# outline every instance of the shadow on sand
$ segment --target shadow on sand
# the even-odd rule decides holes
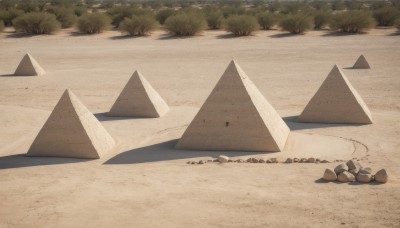
[[[104,112],[102,113],[95,113],[94,115],[98,120],[102,122],[105,121],[116,121],[121,120],[138,119],[153,119],[155,118],[141,117],[118,117],[108,116],[108,112]]]
[[[296,122],[296,118],[297,120],[298,116],[286,116],[288,117],[283,117],[284,122],[287,124],[291,131],[292,130],[300,130],[307,129],[326,128],[336,127],[349,126],[359,126],[368,125],[366,124],[339,124],[319,123],[306,123]]]
[[[22,33],[12,32],[14,33],[10,33],[5,36],[8,38],[30,38],[36,36],[41,36],[39,35],[30,34]]]
[[[346,182],[332,181],[327,181],[322,178],[320,178],[316,180],[315,179],[314,183],[323,184],[333,183],[335,184],[339,184],[356,185],[354,186],[363,185],[382,185],[383,183],[374,182],[364,183],[359,182],[355,181],[354,182],[350,182],[344,183]]]
[[[41,166],[50,165],[63,164],[72,163],[83,162],[93,160],[91,159],[82,159],[70,158],[48,157],[29,157],[24,154],[19,154],[15,155],[11,155],[2,157],[0,157],[0,169],[4,169],[19,168],[24,167]]]
[[[176,139],[152,145],[123,152],[115,156],[104,163],[105,164],[133,164],[151,162],[163,161],[194,158],[203,157],[215,157],[221,154],[231,157],[239,156],[260,155],[260,152],[251,152],[229,151],[222,151],[218,152],[214,151],[201,151],[179,150],[174,148],[178,140]]]
[[[282,38],[291,37],[300,36],[303,34],[299,34],[285,33],[280,33],[278,34],[274,34],[269,36],[269,37],[274,38]]]
[[[334,37],[347,36],[351,36],[367,34],[367,32],[350,33],[348,32],[331,31],[330,31],[322,35],[324,37]]]

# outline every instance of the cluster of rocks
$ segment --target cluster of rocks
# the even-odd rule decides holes
[[[388,175],[385,169],[381,169],[374,175],[372,175],[372,170],[368,167],[364,167],[358,162],[354,160],[350,160],[345,164],[341,164],[337,166],[334,170],[328,169],[325,170],[323,177],[324,180],[329,181],[350,182],[359,181],[357,182],[367,183],[371,182],[386,183],[388,180]]]
[[[188,161],[187,164],[205,164],[210,162],[229,163],[231,162],[236,163],[279,163],[279,162],[277,158],[263,159],[262,158],[258,159],[253,157],[249,158],[246,160],[242,159],[238,159],[234,160],[229,158],[229,157],[222,155],[220,155],[217,159],[201,160],[197,162],[195,161]],[[310,157],[312,158],[287,158],[285,162],[283,163],[329,163],[329,161],[325,160],[319,160],[321,159]]]

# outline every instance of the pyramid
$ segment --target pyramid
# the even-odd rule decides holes
[[[361,55],[357,60],[353,66],[353,69],[370,69],[370,65],[369,64],[364,56],[365,55]]]
[[[27,154],[29,156],[42,156],[61,157],[84,158],[99,158],[105,153],[113,147],[115,143],[113,139],[94,116],[78,99],[70,90],[66,90],[52,112],[50,116],[40,131],[30,148]]]
[[[309,102],[297,120],[299,122],[333,123],[356,123],[361,124],[372,123],[372,119],[371,114],[367,106],[361,97],[350,83],[342,71],[335,65],[317,92]]]
[[[284,147],[290,131],[288,127],[279,115],[260,92],[236,62],[232,61],[203,105],[175,147],[178,149],[203,150],[221,150],[244,151],[282,151]]]
[[[29,54],[29,53],[25,55],[19,64],[14,74],[18,76],[38,76],[43,75],[46,73],[45,72],[33,57]]]
[[[112,107],[108,114],[109,116],[122,117],[146,117],[155,118],[160,117],[164,115],[169,111],[169,107],[159,94],[158,94],[144,77],[136,70],[127,83]]]

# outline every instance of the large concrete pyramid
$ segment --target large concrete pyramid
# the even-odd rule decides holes
[[[169,111],[169,107],[159,94],[158,94],[144,77],[136,70],[127,83],[112,107],[108,114],[109,116],[128,117],[146,117],[155,118],[160,117],[164,115]]]
[[[297,120],[299,122],[333,123],[372,123],[372,119],[371,114],[367,106],[361,97],[350,83],[342,71],[335,65],[317,92],[307,105]]]
[[[19,64],[14,74],[18,76],[38,76],[43,75],[46,73],[45,72],[33,57],[29,54],[29,53],[25,55]]]
[[[30,148],[27,154],[29,156],[43,156],[62,157],[85,158],[99,158],[113,147],[115,143],[113,139],[94,116],[78,99],[70,90],[66,90],[52,112],[49,118],[40,131]]]
[[[353,69],[370,69],[370,65],[369,64],[364,56],[365,55],[361,55],[357,60],[353,66]]]
[[[236,62],[232,61],[203,105],[175,147],[179,149],[204,150],[223,150],[246,151],[282,151],[284,147],[290,131],[288,127],[279,115],[260,92]]]

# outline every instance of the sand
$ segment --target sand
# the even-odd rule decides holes
[[[193,38],[177,38],[166,36],[164,31],[156,31],[150,37],[123,38],[116,30],[93,36],[71,36],[70,29],[51,36],[21,36],[8,32],[0,34],[0,167],[0,227],[108,227],[112,226],[159,227],[293,227],[297,226],[318,227],[400,227],[399,139],[400,135],[400,40],[394,29],[373,29],[368,34],[343,36],[332,35],[325,31],[314,31],[302,36],[289,36],[279,31],[257,32],[253,37],[233,38],[224,31],[209,31]],[[384,167],[391,177],[387,184],[347,184],[325,183],[320,180],[326,168],[334,168],[339,162],[324,164],[225,164],[186,165],[186,161],[219,156],[223,152],[175,151],[174,146],[209,94],[231,59],[235,59],[292,130],[285,149],[282,153],[236,152],[224,152],[225,155],[244,158],[251,156],[262,158],[279,157],[312,156],[331,160],[356,158],[375,172]],[[99,160],[24,157],[26,152],[66,87],[71,89],[104,126],[115,139],[117,146]],[[374,120],[372,125],[315,124],[295,123],[296,119],[335,63],[344,67],[343,71],[370,109]],[[172,108],[164,117],[153,119],[132,119],[107,117],[107,113],[134,70],[139,70]],[[25,52],[31,53],[47,73],[37,77],[11,77]],[[371,65],[371,70],[358,70],[350,69],[360,54],[364,54]]]

